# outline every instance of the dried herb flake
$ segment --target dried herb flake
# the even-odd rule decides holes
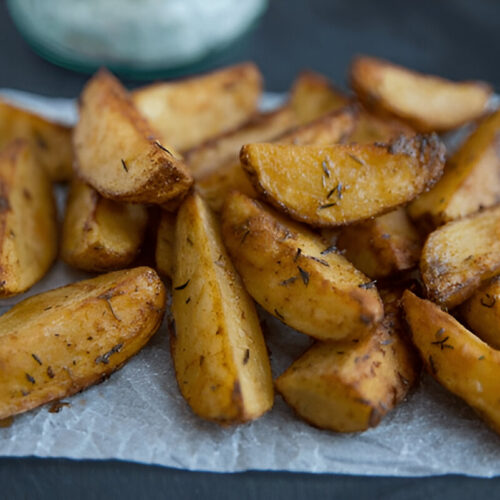
[[[190,279],[188,279],[185,283],[176,287],[174,287],[174,290],[181,290],[185,289],[188,285],[190,281]]]
[[[308,285],[310,277],[310,274],[299,266],[297,266],[298,269],[303,282],[306,286]]]

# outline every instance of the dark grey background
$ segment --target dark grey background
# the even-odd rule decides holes
[[[484,79],[500,90],[500,66],[498,62],[500,35],[500,3],[495,0],[416,1],[412,2],[360,0],[271,0],[270,9],[260,24],[244,41],[231,49],[223,58],[226,64],[248,59],[256,61],[262,69],[268,90],[285,91],[299,70],[308,67],[322,72],[343,85],[349,61],[355,53],[366,53],[384,57],[420,70],[456,79]],[[98,462],[24,458],[20,459],[0,459],[0,498],[10,499],[145,498],[271,498],[292,500],[298,498],[412,499],[500,497],[500,479],[484,480],[453,476],[418,479],[384,478],[256,472],[229,474],[196,473],[115,461]],[[33,54],[14,29],[8,17],[4,3],[0,0],[0,87],[12,87],[47,95],[72,97],[78,94],[87,77],[51,65]],[[131,87],[138,83],[126,82]]]

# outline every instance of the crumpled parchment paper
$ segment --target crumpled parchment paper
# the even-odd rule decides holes
[[[57,413],[49,413],[49,405],[16,417],[10,427],[0,429],[0,456],[68,457],[75,459],[119,459],[196,470],[231,472],[250,469],[340,473],[365,475],[418,476],[454,473],[476,476],[494,476],[500,474],[500,439],[463,403],[425,375],[417,389],[376,428],[360,434],[343,435],[315,429],[300,421],[277,395],[274,409],[256,422],[232,428],[223,428],[195,417],[178,392],[168,346],[168,334],[164,325],[147,346],[122,369],[105,382],[66,400],[71,404]],[[271,355],[274,375],[280,374],[310,343],[306,337],[287,328],[265,314],[266,336]],[[50,117],[71,123],[76,115],[73,100],[51,99],[4,90],[0,94]],[[0,301],[0,313],[5,311],[24,297],[87,277],[85,273],[74,271],[59,261],[44,279],[25,295]],[[280,99],[275,96],[267,96],[264,104],[271,105]]]

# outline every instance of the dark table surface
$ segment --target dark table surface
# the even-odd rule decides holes
[[[268,90],[285,91],[299,70],[306,68],[318,70],[343,85],[348,64],[353,54],[366,53],[383,57],[419,70],[455,79],[482,79],[490,82],[498,92],[500,88],[500,67],[498,63],[500,3],[495,0],[463,0],[443,1],[421,0],[417,2],[354,0],[271,0],[271,7],[260,24],[244,41],[225,55],[225,64],[249,59],[256,61],[264,74]],[[311,497],[411,499],[500,497],[500,478],[487,480],[455,476],[424,478],[387,478],[259,472],[216,474],[193,472],[114,461],[74,461],[61,459],[1,458],[0,463],[0,498],[10,499],[33,498],[123,498],[280,498],[290,499]],[[16,32],[7,14],[4,2],[0,2],[0,87],[11,87],[51,96],[77,97],[87,77],[51,65],[36,56]],[[131,87],[138,83],[127,82]]]

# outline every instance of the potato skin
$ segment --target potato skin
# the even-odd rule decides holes
[[[369,109],[382,116],[395,116],[407,122],[420,133],[442,132],[455,128],[479,117],[485,112],[487,103],[492,93],[491,87],[483,82],[474,81],[464,82],[453,82],[439,77],[422,74],[380,59],[363,56],[354,59],[350,69],[351,86],[362,103]]]
[[[483,282],[495,276],[500,274],[500,241],[499,237],[500,219],[500,205],[441,226],[429,235],[423,247],[420,268],[427,295],[432,301],[451,309],[468,299]]]
[[[271,371],[266,347],[255,308],[228,256],[221,239],[218,223],[199,196],[194,194],[187,197],[179,210],[176,226],[176,260],[173,281],[173,293],[172,310],[175,326],[171,324],[171,350],[179,389],[193,411],[200,417],[222,424],[236,424],[258,418],[272,407],[274,398]]]
[[[366,276],[357,270],[342,256],[331,249],[316,235],[304,227],[286,219],[258,202],[238,193],[231,193],[226,200],[222,215],[222,229],[224,241],[236,268],[240,274],[250,295],[265,309],[279,319],[297,330],[320,340],[359,338],[368,333],[371,327],[383,318],[383,307],[376,289]]]
[[[500,352],[490,347],[460,324],[457,320],[430,301],[419,298],[410,291],[406,291],[403,298],[403,304],[407,321],[411,330],[413,342],[417,348],[428,371],[440,384],[467,402],[496,432],[500,434],[500,400],[498,396],[498,381],[500,377]]]
[[[180,151],[185,151],[246,122],[257,109],[262,88],[262,75],[255,64],[247,62],[201,75],[171,82],[158,82],[141,88],[132,92],[132,99],[139,110],[160,134],[164,141]]]
[[[454,155],[447,161],[442,178],[430,191],[421,195],[409,205],[409,213],[411,217],[424,227],[435,227],[494,205],[500,202],[500,148],[499,144],[500,124],[500,110],[483,120]]]
[[[158,135],[134,106],[129,96],[118,80],[106,70],[102,69],[89,80],[80,97],[80,118],[74,130],[73,141],[76,160],[75,167],[77,174],[104,197],[123,202],[163,204],[171,200],[181,200],[191,187],[193,180],[182,160],[173,149],[160,143]]]
[[[345,256],[357,268],[370,277],[375,278],[387,277],[397,272],[407,270],[417,265],[420,259],[422,244],[419,234],[409,219],[404,208],[400,207],[396,210],[370,220],[343,228],[338,236],[337,243],[338,248],[345,251]]]
[[[75,178],[72,183],[67,202],[62,235],[61,256],[69,265],[83,270],[101,272],[122,268],[128,266],[138,254],[144,235],[148,218],[147,209],[141,205],[124,204],[103,198],[91,187],[80,180]]]
[[[25,139],[35,148],[37,160],[46,170],[51,180],[57,182],[69,180],[72,176],[72,168],[73,156],[71,140],[71,128],[47,120],[26,110],[16,107],[0,100],[0,150],[16,139]]]
[[[477,336],[495,349],[500,349],[500,277],[496,277],[489,283],[487,283],[480,288],[464,303],[459,307],[459,315]]]
[[[26,411],[51,401],[72,395],[95,383],[103,380],[120,367],[143,347],[160,326],[165,306],[165,290],[157,275],[152,269],[143,267],[111,273],[46,292],[24,300],[0,317],[0,419]]]
[[[37,163],[32,145],[25,141],[18,139],[8,145],[0,154],[0,297],[8,297],[24,292],[42,278],[51,266],[57,254],[57,217],[51,182],[46,171]]]
[[[442,175],[444,160],[444,147],[436,135],[427,136],[401,137],[390,145],[347,145],[339,144],[327,146],[304,146],[257,143],[243,146],[240,155],[240,159],[255,188],[266,201],[295,219],[317,227],[331,227],[348,224],[386,213],[413,199],[421,192],[432,187]]]

